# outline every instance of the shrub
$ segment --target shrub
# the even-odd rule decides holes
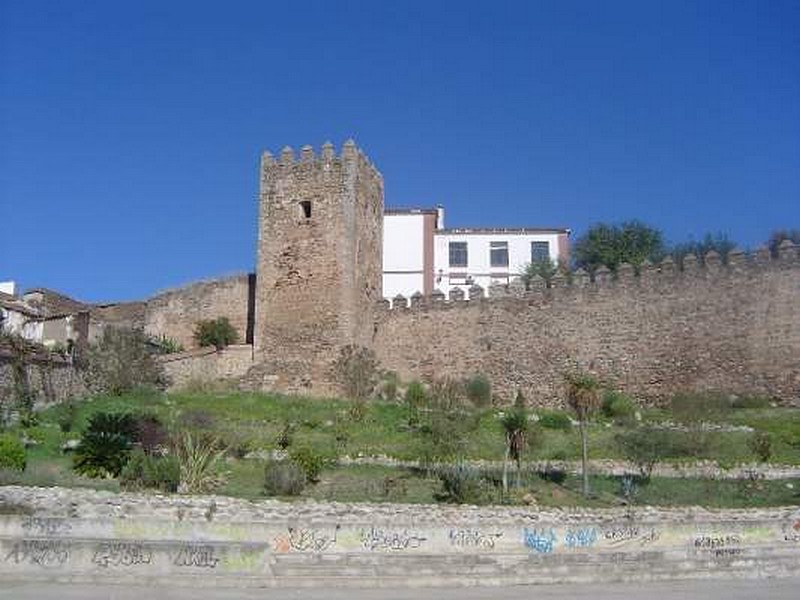
[[[294,449],[290,452],[290,460],[301,469],[308,481],[313,483],[317,481],[320,473],[325,465],[325,459],[322,455],[311,448],[306,446],[302,446]]]
[[[56,419],[62,433],[69,433],[74,426],[77,418],[78,410],[77,403],[73,400],[69,400],[62,405],[58,411]]]
[[[763,432],[756,432],[750,439],[749,443],[752,453],[762,462],[768,462],[772,456],[772,439],[769,433]]]
[[[601,407],[601,411],[606,418],[612,419],[615,423],[622,424],[631,424],[635,419],[636,405],[628,396],[623,393],[609,390],[604,393]]]
[[[688,457],[695,458],[706,450],[708,444],[706,436],[695,433],[690,434],[649,427],[645,427],[617,434],[615,440],[621,452],[625,458],[636,465],[642,477],[648,479],[656,463],[669,458]]]
[[[542,427],[555,430],[570,431],[572,427],[572,421],[570,417],[566,412],[558,410],[542,410],[537,412],[539,417],[538,424]]]
[[[237,343],[238,339],[238,334],[236,330],[230,322],[227,317],[220,317],[216,319],[199,321],[196,325],[194,333],[194,338],[197,344],[201,347],[213,346],[220,350],[229,345]]]
[[[177,435],[173,440],[173,451],[179,465],[180,481],[178,488],[178,493],[200,493],[209,492],[222,485],[226,479],[226,475],[218,470],[218,465],[227,451],[218,438],[207,433],[186,431]]]
[[[175,339],[162,334],[163,335],[151,337],[149,341],[158,354],[170,354],[183,352],[184,348],[182,344]]]
[[[537,474],[542,480],[551,482],[557,485],[561,485],[567,478],[567,473],[563,468],[557,467],[548,464],[542,469],[537,471]]]
[[[433,404],[440,409],[448,411],[456,409],[462,406],[465,395],[465,388],[462,382],[449,377],[444,377],[431,382],[430,391],[430,398]]]
[[[140,387],[161,387],[166,382],[161,366],[155,359],[150,350],[147,336],[141,330],[106,327],[98,341],[88,349],[86,359],[85,380],[89,389],[114,395],[120,395]]]
[[[408,407],[413,410],[417,410],[428,404],[428,394],[423,384],[419,380],[415,380],[410,382],[405,391],[404,400]]]
[[[728,396],[718,393],[704,393],[690,394],[676,394],[671,400],[671,408],[674,418],[685,423],[699,422],[718,419],[728,413],[732,407],[732,401]]]
[[[24,447],[20,440],[9,434],[0,435],[0,469],[5,469],[17,471],[24,471],[26,466],[26,452]]]
[[[265,493],[270,496],[295,496],[300,494],[306,486],[307,482],[306,476],[303,470],[294,461],[277,461],[271,460],[266,463],[265,470],[265,483],[264,485]]]
[[[398,375],[394,372],[389,372],[385,373],[380,385],[380,395],[383,400],[390,402],[396,401],[398,397],[398,390],[400,383]]]
[[[276,439],[276,444],[280,449],[285,450],[292,444],[294,431],[294,425],[289,422],[285,422],[283,426]]]
[[[144,453],[150,455],[157,454],[163,451],[168,444],[169,438],[168,432],[161,422],[155,415],[146,414],[136,416],[136,439],[140,447]]]
[[[180,466],[176,458],[171,456],[162,457],[150,455],[141,450],[135,450],[120,473],[120,484],[123,489],[133,491],[145,489],[155,489],[167,493],[173,493],[177,491],[180,480]]]
[[[769,398],[761,396],[745,396],[741,397],[734,397],[731,401],[731,407],[734,409],[760,409],[769,408],[771,403]]]
[[[467,380],[464,385],[468,399],[475,407],[485,407],[490,405],[492,400],[491,393],[491,384],[489,379],[485,375],[477,374]]]
[[[333,366],[333,374],[339,382],[347,396],[355,400],[365,400],[372,396],[378,383],[379,373],[378,362],[373,351],[369,349],[351,344],[342,348],[338,357]]]
[[[442,465],[435,471],[442,484],[442,493],[437,496],[440,501],[458,503],[483,504],[492,497],[492,486],[482,476],[479,470],[472,466],[461,463],[453,465]]]
[[[92,477],[117,477],[127,461],[133,445],[137,438],[137,426],[135,417],[131,414],[125,413],[107,413],[101,412],[95,414],[91,417],[87,427],[82,436],[80,444],[74,457],[74,469],[80,473]]]

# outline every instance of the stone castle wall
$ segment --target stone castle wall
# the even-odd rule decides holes
[[[182,388],[193,382],[199,382],[213,380],[232,380],[242,376],[253,366],[253,345],[231,345],[222,350],[206,347],[180,353],[164,355],[158,358],[169,382],[170,388]]]
[[[404,378],[466,377],[478,373],[489,376],[498,395],[510,401],[517,389],[535,404],[563,403],[563,374],[577,368],[590,370],[610,385],[644,400],[657,401],[676,392],[710,390],[766,395],[800,407],[800,260],[795,247],[784,245],[781,259],[771,259],[763,253],[756,256],[732,255],[727,266],[711,255],[703,267],[689,259],[681,272],[669,260],[657,267],[646,267],[639,277],[624,266],[616,279],[602,271],[592,283],[584,274],[576,274],[572,282],[556,280],[553,287],[524,291],[493,288],[491,298],[469,300],[414,297],[409,308],[402,308],[407,299],[398,299],[377,318],[374,348],[384,368],[396,371]]]
[[[165,335],[179,342],[188,350],[197,347],[193,336],[196,325],[199,321],[227,317],[236,330],[241,343],[246,343],[248,335],[249,296],[252,283],[251,276],[245,274],[199,282],[161,293],[146,301],[144,311],[142,324],[146,332],[158,335]]]

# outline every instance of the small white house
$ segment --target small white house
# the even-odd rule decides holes
[[[446,295],[454,288],[462,288],[468,298],[468,287],[478,283],[488,293],[489,286],[497,283],[506,284],[521,273],[527,263],[547,258],[555,262],[569,262],[569,228],[444,228],[444,209],[438,205],[437,208],[386,209],[384,217],[383,270],[383,297],[391,299],[398,295],[409,297],[418,291],[429,296],[436,288]]]
[[[460,229],[442,229],[435,233],[435,286],[446,295],[454,288],[462,288],[468,297],[468,287],[477,284],[487,292],[492,284],[508,284],[514,278],[519,276],[528,263],[546,259],[556,263],[568,261],[568,229],[512,228],[464,228]]]

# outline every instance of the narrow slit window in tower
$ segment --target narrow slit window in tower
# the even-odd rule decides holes
[[[299,203],[300,209],[300,213],[301,217],[307,220],[311,218],[311,201],[301,201]]]

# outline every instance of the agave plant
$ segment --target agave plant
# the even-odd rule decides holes
[[[228,449],[221,442],[219,438],[207,434],[185,431],[178,434],[174,441],[173,450],[180,469],[180,482],[178,488],[178,493],[203,493],[211,491],[224,484],[227,479],[227,473],[220,471],[218,465]]]

